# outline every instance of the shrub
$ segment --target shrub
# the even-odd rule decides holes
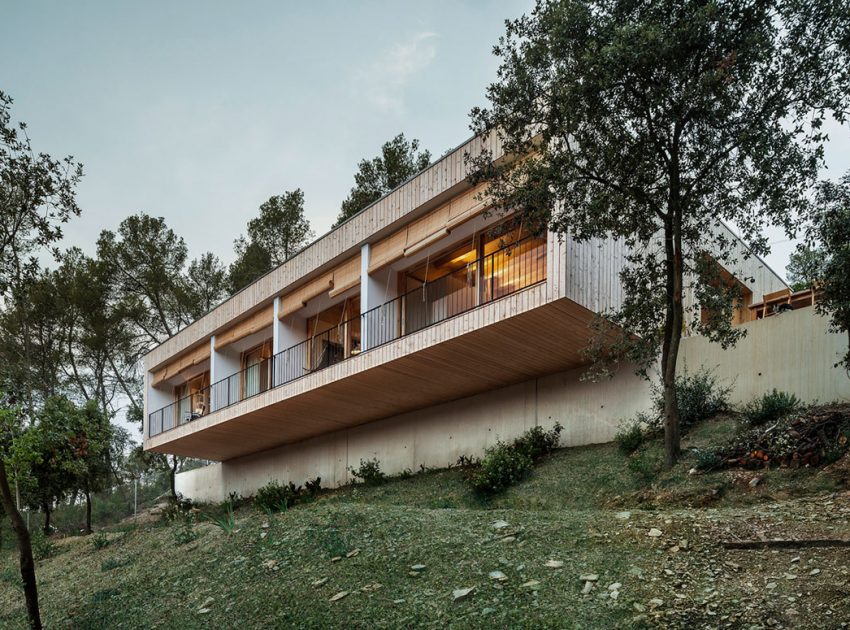
[[[469,477],[469,482],[474,492],[480,495],[490,495],[498,493],[510,486],[524,479],[533,467],[533,461],[526,451],[513,445],[500,442],[485,451],[485,456]]]
[[[92,536],[91,543],[94,549],[97,550],[103,549],[109,545],[109,540],[106,535],[102,533],[99,533]]]
[[[725,386],[720,384],[716,375],[705,367],[695,373],[690,374],[686,371],[676,377],[676,393],[678,402],[680,418],[680,428],[684,430],[729,409],[729,396],[732,390],[732,386]],[[663,429],[664,407],[663,390],[656,384],[652,390],[653,405],[656,412],[654,423],[655,428]]]
[[[563,428],[559,423],[556,423],[552,429],[548,431],[544,431],[542,427],[536,426],[527,431],[514,441],[514,447],[524,452],[530,458],[535,461],[555,450],[559,446],[560,434]]]
[[[228,502],[226,505],[226,511],[224,515],[218,518],[214,518],[210,517],[210,520],[224,532],[228,535],[232,534],[234,531],[236,526],[236,522],[232,504]]]
[[[54,543],[40,530],[37,530],[31,533],[31,545],[35,559],[40,560],[46,559],[54,555],[56,548]]]
[[[123,561],[117,558],[110,558],[101,562],[101,572],[107,572],[117,568],[119,568],[130,562],[128,561]]]
[[[307,480],[305,483],[305,487],[304,492],[309,498],[313,498],[321,494],[322,490],[321,483],[321,479],[322,478],[318,477],[314,480]]]
[[[700,449],[696,451],[696,462],[695,469],[702,471],[709,471],[717,469],[723,466],[724,460],[721,454],[714,450],[710,449]]]
[[[742,411],[744,418],[750,426],[760,426],[768,422],[774,421],[787,416],[798,410],[802,406],[801,402],[795,395],[773,389],[770,393],[765,394],[760,398],[756,399],[745,405]]]
[[[258,490],[255,496],[255,501],[256,505],[267,512],[278,511],[282,512],[287,510],[290,506],[294,504],[302,491],[302,488],[289,481],[288,485],[281,486],[275,479]]]
[[[190,519],[186,519],[174,532],[174,539],[177,545],[180,546],[190,543],[198,538],[198,534],[194,528],[194,522]]]
[[[386,480],[386,475],[381,471],[379,459],[376,458],[371,460],[361,460],[359,468],[351,470],[353,476],[357,478],[362,479],[364,484],[370,486],[375,486],[383,484]]]
[[[177,498],[170,500],[162,514],[163,520],[167,522],[173,522],[191,517],[195,510],[195,507],[191,499],[185,498],[178,493]]]
[[[639,476],[645,481],[650,481],[654,479],[661,470],[661,462],[659,458],[651,453],[644,450],[634,454],[629,458],[628,467],[631,471]]]
[[[630,455],[634,452],[642,445],[645,440],[645,434],[643,426],[636,420],[633,420],[621,423],[615,435],[614,440],[621,452],[626,455]]]

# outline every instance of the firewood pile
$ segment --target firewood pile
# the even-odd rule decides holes
[[[810,408],[782,419],[749,429],[731,442],[721,453],[727,467],[738,467],[753,469],[781,466],[794,468],[805,467],[814,467],[834,461],[846,451],[850,437],[850,405],[830,405]]]

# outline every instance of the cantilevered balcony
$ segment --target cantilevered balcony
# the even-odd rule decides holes
[[[199,429],[215,420],[215,416],[237,404],[354,358],[368,351],[376,349],[544,282],[547,276],[547,243],[545,238],[529,237],[480,257],[462,261],[462,267],[439,277],[424,280],[421,285],[357,316],[341,321],[335,326],[211,384],[149,414],[148,438],[167,438],[163,434],[197,421]],[[205,453],[192,449],[193,453],[207,457],[224,457],[227,452]],[[301,437],[316,433],[307,431]],[[454,390],[447,385],[446,392]]]

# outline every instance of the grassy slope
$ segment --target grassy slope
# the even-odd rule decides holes
[[[229,536],[209,522],[194,526],[195,540],[181,545],[176,539],[181,527],[161,525],[110,533],[110,545],[98,550],[85,538],[61,540],[56,554],[38,566],[45,619],[49,625],[81,628],[158,627],[383,627],[422,626],[483,627],[608,627],[737,625],[774,621],[788,627],[805,623],[835,628],[839,619],[850,618],[848,574],[850,550],[820,549],[797,551],[722,551],[717,541],[735,536],[848,535],[849,496],[824,494],[838,489],[836,478],[813,471],[769,471],[756,489],[736,480],[735,472],[688,476],[691,460],[649,481],[610,445],[561,450],[537,468],[530,480],[485,505],[466,492],[460,471],[430,472],[375,488],[347,488],[271,518],[247,506],[237,512],[237,532]],[[21,592],[14,583],[14,555],[0,557],[0,628],[24,627]],[[712,443],[733,430],[731,419],[704,425],[691,436],[691,444]],[[599,573],[598,588],[583,596],[579,573]],[[465,601],[452,602],[452,589],[476,587]],[[651,444],[641,456],[651,462],[660,445]],[[618,600],[609,597],[608,584],[621,582]],[[509,577],[503,584],[487,577],[495,569]],[[422,563],[428,567],[417,576],[409,575],[411,565]],[[561,570],[544,566],[549,558],[565,562]],[[503,518],[510,527],[496,531],[490,524]],[[334,562],[330,559],[355,549],[359,554]],[[653,526],[663,531],[657,540],[646,535]],[[328,600],[343,590],[350,594],[335,603]],[[655,597],[665,602],[656,608],[649,602]],[[788,499],[813,493],[816,498]]]

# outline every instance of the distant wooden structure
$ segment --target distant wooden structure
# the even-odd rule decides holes
[[[800,291],[792,292],[790,288],[785,288],[774,292],[764,294],[761,302],[751,304],[749,307],[750,313],[750,320],[764,319],[788,310],[795,310],[806,307],[813,306],[816,298],[815,291],[811,288],[805,289]]]

